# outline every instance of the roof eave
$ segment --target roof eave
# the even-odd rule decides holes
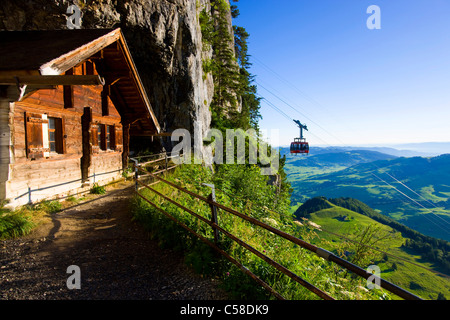
[[[59,75],[83,61],[87,59],[94,54],[120,39],[121,32],[119,27],[106,34],[84,45],[62,55],[42,65],[39,70],[42,75]]]
[[[157,133],[161,133],[161,129],[158,121],[153,111],[152,107],[141,79],[138,72],[135,64],[132,57],[128,46],[122,32],[119,28],[119,33],[120,43],[123,45],[126,58],[131,68],[134,79],[146,108],[155,126]]]
[[[132,72],[133,78],[146,110],[154,125],[158,134],[161,131],[159,123],[153,111],[151,104],[144,88],[140,77],[131,55],[130,51],[122,32],[120,28],[116,28],[110,32],[84,45],[62,55],[42,65],[39,69],[40,75],[58,75],[62,74],[79,63],[90,58],[94,54],[107,47],[117,41],[122,45],[126,59]]]

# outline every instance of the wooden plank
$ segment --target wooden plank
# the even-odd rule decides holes
[[[84,45],[45,64],[41,66],[40,70],[42,74],[50,74],[61,73],[72,67],[78,63],[79,61],[83,61],[89,58],[94,54],[100,51],[121,38],[121,32],[119,27],[109,33],[94,40],[89,43]]]

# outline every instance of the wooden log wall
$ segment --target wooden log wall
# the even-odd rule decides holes
[[[9,198],[13,202],[19,204],[29,203],[29,189],[33,191],[31,197],[33,201],[41,200],[54,194],[67,193],[71,190],[78,190],[82,186],[81,159],[83,155],[82,138],[82,126],[81,121],[84,108],[89,106],[92,110],[92,123],[114,126],[116,135],[114,140],[123,141],[121,117],[111,100],[107,96],[107,104],[102,98],[103,86],[73,86],[71,90],[62,86],[58,86],[54,89],[42,89],[33,93],[22,101],[14,103],[14,115],[12,119],[14,135],[12,141],[14,151],[9,168],[9,177],[3,197]],[[46,153],[47,157],[30,159],[27,148],[26,114],[40,115],[45,114],[49,117],[63,119],[64,142],[64,153]],[[113,150],[101,150],[96,154],[92,156],[89,170],[89,183],[93,184],[95,172],[95,182],[99,183],[121,177],[123,145]],[[94,66],[87,61],[72,70],[72,74],[81,75],[89,72],[97,74]],[[67,92],[73,91],[72,103],[68,105]],[[6,121],[4,117],[0,114],[0,121]]]
[[[0,100],[0,199],[6,199],[6,182],[9,177],[9,168],[11,160],[12,142],[13,125],[12,124],[12,105],[6,100]]]

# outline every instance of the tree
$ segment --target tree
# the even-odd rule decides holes
[[[212,120],[212,126],[223,131],[228,128],[240,128],[245,130],[252,128],[259,132],[258,120],[262,117],[259,112],[260,104],[260,98],[256,96],[257,89],[253,83],[253,77],[248,70],[250,66],[248,51],[248,42],[249,35],[243,27],[231,26],[229,20],[230,12],[233,19],[238,16],[239,12],[236,6],[230,6],[227,0],[213,0],[211,4],[211,13],[203,9],[199,18],[204,44],[204,50],[212,49],[213,55],[212,59],[203,62],[205,74],[211,72],[214,82],[214,96],[211,104]]]
[[[437,297],[437,300],[447,300],[443,293],[441,292],[440,291]]]
[[[381,227],[374,224],[370,224],[365,228],[361,230],[359,234],[357,234],[354,240],[353,249],[354,253],[351,262],[357,265],[363,266],[374,260],[374,255],[375,257],[378,253],[370,247],[376,246],[374,245],[381,242],[385,239],[389,237],[389,234],[383,234]]]

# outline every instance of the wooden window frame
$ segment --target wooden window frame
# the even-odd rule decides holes
[[[98,128],[98,141],[99,149],[103,151],[106,151],[106,131],[105,124],[101,124],[99,123],[97,124]]]
[[[99,129],[100,127],[98,123],[92,123],[90,126],[90,144],[92,149],[92,153],[94,154],[99,153],[100,148],[99,133]]]
[[[116,125],[109,125],[110,133],[110,150],[112,150],[117,151],[116,142]]]
[[[114,145],[115,151],[122,152],[123,150],[123,127],[120,125],[114,125],[115,134],[114,137]]]
[[[111,127],[110,125],[106,125],[104,126],[105,134],[104,132],[105,142],[105,151],[112,150],[111,147]]]
[[[50,154],[63,154],[65,153],[64,146],[64,120],[63,118],[53,117],[48,117],[48,140],[50,152]],[[55,133],[55,140],[54,142],[50,140],[50,135],[51,131]],[[51,122],[54,122],[55,129],[50,127]],[[55,145],[55,149],[53,152],[51,145],[53,142]]]
[[[34,160],[45,158],[49,158],[51,155],[62,154],[66,154],[65,145],[65,133],[64,118],[49,116],[44,113],[42,114],[25,112],[25,139],[27,159]],[[50,140],[50,132],[55,132],[55,151],[51,151],[50,144],[54,142]],[[55,127],[50,129],[50,119],[54,120]]]
[[[98,144],[101,150],[105,151],[106,147],[105,140],[105,128],[104,124],[97,124],[98,128]]]
[[[91,137],[92,153],[96,154],[102,152],[109,152],[114,151],[123,152],[123,147],[122,126],[115,124],[107,124],[96,122],[91,124]]]

